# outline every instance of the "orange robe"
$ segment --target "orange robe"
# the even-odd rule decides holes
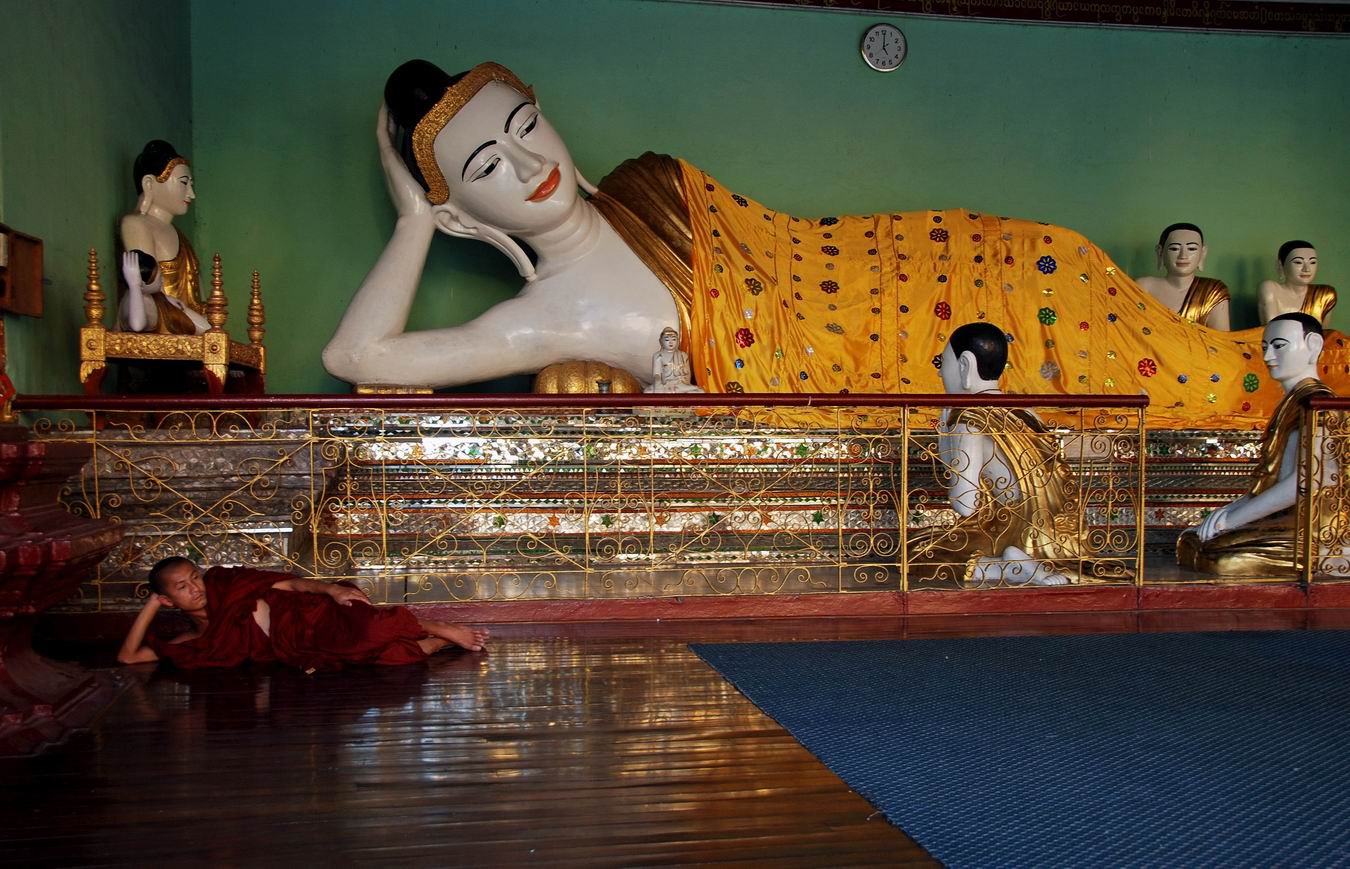
[[[958,209],[806,219],[772,211],[681,160],[650,154],[622,165],[603,181],[594,204],[673,293],[697,383],[709,392],[941,393],[940,376],[930,361],[941,353],[953,328],[980,319],[997,324],[1013,337],[1003,383],[1008,392],[1032,393],[1150,395],[1149,424],[1161,427],[1234,429],[1262,427],[1283,395],[1261,361],[1261,329],[1225,333],[1199,325],[1162,305],[1119,269],[1106,253],[1076,232],[1061,227]],[[1339,333],[1331,333],[1323,355],[1322,375],[1333,388],[1350,392],[1350,348]]]

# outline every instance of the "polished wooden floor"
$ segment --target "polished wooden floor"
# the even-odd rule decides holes
[[[128,667],[126,690],[93,729],[36,758],[0,760],[0,865],[292,865],[382,864],[445,866],[658,866],[727,863],[773,866],[935,865],[931,859],[687,649],[688,641],[772,641],[1170,630],[1348,628],[1345,611],[1235,612],[635,624],[520,625],[502,629],[486,655],[442,654],[426,665],[313,676],[272,668],[182,674]],[[94,666],[110,665],[113,643],[63,647]]]

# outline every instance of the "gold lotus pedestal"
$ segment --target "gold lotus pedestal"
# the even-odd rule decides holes
[[[199,336],[132,332],[107,329],[103,322],[106,300],[101,288],[96,250],[89,251],[87,290],[84,295],[86,323],[80,330],[80,379],[85,395],[99,395],[109,361],[162,363],[166,362],[193,363],[201,366],[208,394],[221,394],[227,391],[248,394],[263,394],[265,385],[264,312],[258,271],[253,271],[247,320],[249,344],[231,340],[225,329],[227,301],[222,288],[220,256],[213,256],[211,291],[206,303],[209,330]],[[231,383],[231,369],[241,373],[237,385]]]

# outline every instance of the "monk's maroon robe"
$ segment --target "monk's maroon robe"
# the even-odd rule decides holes
[[[162,659],[184,669],[234,666],[246,661],[266,662],[279,661],[307,670],[337,670],[348,664],[407,664],[427,658],[417,641],[426,635],[411,612],[403,607],[376,607],[358,602],[345,607],[327,595],[272,589],[273,584],[293,578],[290,574],[244,568],[213,567],[203,575],[207,601],[208,626],[201,636],[182,643],[171,643],[147,635],[145,643]],[[263,632],[252,616],[260,599],[266,601],[270,609],[270,635]]]

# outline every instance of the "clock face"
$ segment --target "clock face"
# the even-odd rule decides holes
[[[904,34],[892,24],[876,24],[867,29],[861,43],[861,53],[864,60],[872,69],[885,72],[893,71],[902,64],[907,54],[907,44]]]

